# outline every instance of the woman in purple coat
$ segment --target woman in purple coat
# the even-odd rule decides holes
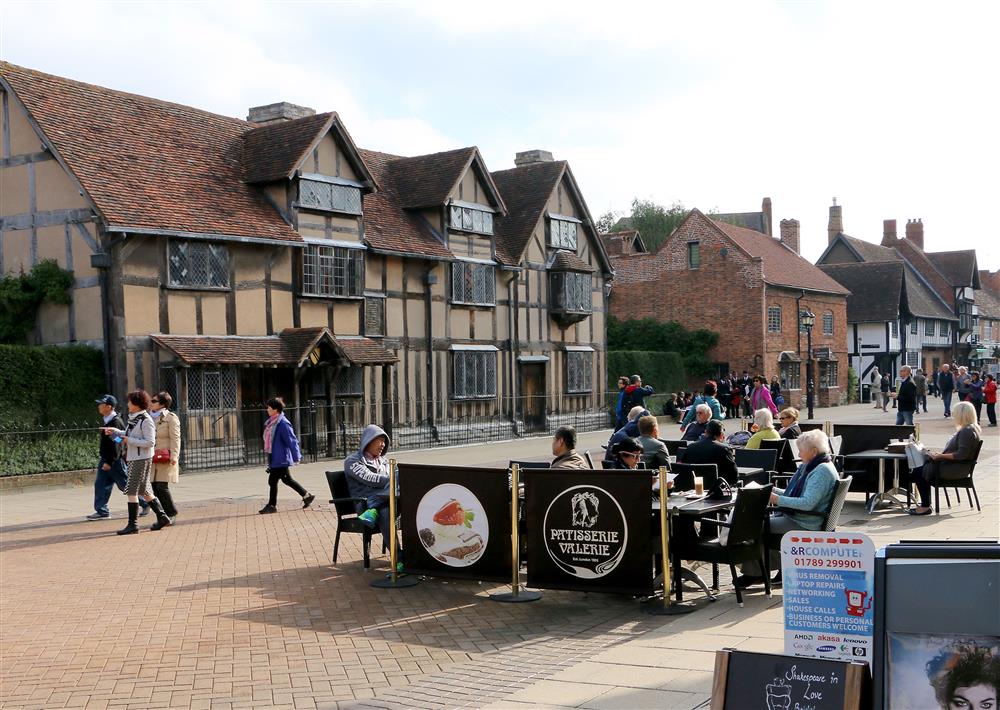
[[[751,407],[754,412],[760,409],[768,409],[774,416],[778,412],[777,408],[773,401],[767,381],[763,376],[758,375],[753,378],[753,389],[750,394]]]
[[[290,476],[289,468],[300,462],[302,457],[300,447],[291,425],[283,413],[284,402],[279,396],[267,401],[267,410],[269,417],[264,428],[264,450],[268,457],[268,473],[269,495],[268,503],[258,513],[263,514],[276,513],[277,487],[279,481],[296,491],[302,498],[303,508],[308,508],[316,498]]]

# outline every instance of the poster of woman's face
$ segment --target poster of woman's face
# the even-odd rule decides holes
[[[888,646],[889,654],[889,707],[897,710],[1000,710],[1000,636],[942,636],[923,634],[890,633]]]

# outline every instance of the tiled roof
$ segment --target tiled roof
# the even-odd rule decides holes
[[[496,253],[501,262],[510,265],[517,265],[524,251],[552,193],[566,169],[566,161],[552,161],[535,163],[492,173],[493,178],[508,207],[508,213],[495,221]]]
[[[155,231],[190,232],[301,242],[301,237],[255,189],[242,181],[242,137],[254,124],[180,105],[74,81],[0,62],[0,73],[96,206],[108,225]]]
[[[818,268],[774,238],[756,231],[713,220],[713,224],[753,257],[760,257],[763,261],[763,272],[765,282],[772,285],[806,289],[837,294],[847,294],[849,291]]]
[[[592,273],[597,270],[582,259],[574,252],[560,249],[555,252],[551,260],[550,270],[561,271],[571,271]]]
[[[288,121],[279,122],[254,128],[243,135],[243,177],[247,182],[256,183],[267,182],[289,178],[318,138],[327,131],[335,113],[324,113]]]
[[[445,205],[450,194],[477,152],[474,146],[455,150],[407,158],[398,158],[392,168],[401,205],[405,208],[419,208]]]
[[[190,364],[278,365],[300,367],[320,341],[326,339],[352,363],[358,365],[392,363],[397,359],[378,343],[368,338],[334,338],[326,327],[284,329],[280,334],[269,336],[210,336],[153,334],[151,339],[159,345],[173,352],[184,362]]]
[[[927,285],[910,263],[904,261],[904,275],[908,310],[914,315],[919,317],[946,320],[957,320],[953,310],[943,302],[934,290]]]
[[[452,260],[453,256],[436,235],[430,225],[417,213],[404,209],[400,201],[395,165],[405,159],[393,155],[366,150],[360,150],[362,157],[380,188],[378,193],[366,195],[364,201],[365,231],[365,241],[375,249],[390,252],[420,255]]]
[[[1000,319],[1000,296],[984,289],[980,289],[975,291],[974,297],[979,316],[994,319]]]
[[[890,262],[860,262],[820,265],[819,269],[850,291],[847,301],[847,322],[882,322],[895,320],[899,318],[904,276],[904,266],[902,260]]]
[[[606,250],[611,257],[620,256],[624,253],[623,243],[623,239],[615,234],[601,234],[600,236]]]
[[[381,343],[375,340],[363,337],[339,337],[335,339],[337,345],[354,365],[365,365],[386,364],[396,362],[397,358],[390,352],[383,347]]]
[[[978,271],[975,250],[963,250],[961,251],[937,252],[924,252],[928,258],[935,267],[948,281],[954,287],[978,286]]]

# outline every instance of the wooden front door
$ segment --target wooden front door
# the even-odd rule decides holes
[[[545,363],[522,363],[521,368],[521,413],[525,428],[529,430],[544,430],[546,425],[545,416],[546,403],[545,384]]]

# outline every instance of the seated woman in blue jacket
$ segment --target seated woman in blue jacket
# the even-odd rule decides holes
[[[802,462],[784,490],[776,488],[772,491],[770,503],[781,510],[770,514],[770,533],[781,534],[794,530],[820,530],[831,507],[839,476],[830,458],[828,437],[820,429],[804,432],[798,439],[799,454]],[[756,562],[747,562],[742,567],[742,574],[735,583],[742,587],[763,582],[763,571]],[[780,571],[780,554],[772,550],[770,554],[770,567]]]

